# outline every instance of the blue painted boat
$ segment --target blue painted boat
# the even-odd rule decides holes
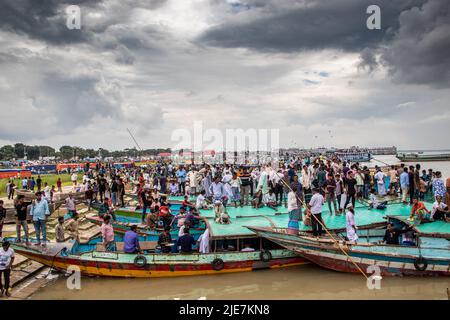
[[[450,270],[450,224],[440,221],[436,221],[416,226],[405,217],[390,216],[389,219],[397,224],[397,228],[402,227],[412,227],[416,234],[416,241],[414,245],[391,245],[378,243],[378,239],[385,229],[366,229],[367,237],[358,239],[358,243],[346,241],[341,234],[332,234],[318,238],[304,232],[297,234],[288,234],[287,229],[260,227],[247,227],[260,236],[276,243],[287,249],[299,254],[306,259],[318,265],[328,269],[343,272],[354,273],[358,272],[371,273],[378,270],[378,275],[383,276],[401,275],[410,276],[450,276]]]

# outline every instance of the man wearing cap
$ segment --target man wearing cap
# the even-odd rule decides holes
[[[35,194],[37,198],[33,202],[30,213],[32,217],[35,229],[37,241],[36,245],[41,245],[41,233],[42,231],[43,242],[43,246],[45,246],[47,241],[46,228],[46,224],[47,218],[50,214],[48,203],[46,199],[42,197],[42,192],[38,192]]]
[[[218,223],[221,216],[225,211],[225,207],[223,206],[221,201],[220,200],[216,200],[214,203],[214,207],[215,219],[216,223],[217,221]]]
[[[308,209],[312,216],[311,218],[312,230],[314,236],[319,236],[323,233],[322,226],[323,222],[321,214],[322,210],[322,206],[324,202],[324,198],[319,192],[319,188],[314,188],[313,191],[313,196],[312,196],[308,205]]]
[[[11,267],[14,261],[14,250],[10,246],[10,242],[5,240],[2,244],[2,248],[0,248],[0,297],[4,294],[9,297],[10,295],[9,291]],[[4,278],[5,283],[3,286],[2,278]]]

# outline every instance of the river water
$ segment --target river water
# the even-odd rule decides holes
[[[338,300],[361,299],[447,299],[446,289],[450,287],[450,278],[425,278],[387,277],[382,279],[380,283],[380,289],[368,289],[365,278],[359,274],[349,274],[334,272],[309,264],[285,269],[265,270],[232,274],[171,278],[139,279],[82,278],[80,290],[68,290],[66,283],[67,279],[63,277],[50,286],[42,288],[39,292],[32,296],[32,299],[138,299],[148,300],[197,299],[201,298],[230,300],[235,299],[249,300],[256,299],[325,299]]]
[[[439,278],[385,277],[380,281],[381,289],[368,289],[364,276],[357,274],[348,274],[331,271],[310,264],[300,266],[281,269],[218,275],[172,278],[136,279],[119,279],[82,277],[80,290],[68,290],[66,283],[66,277],[61,277],[50,285],[41,289],[33,295],[32,299],[170,299],[239,299],[247,300],[256,299],[326,299],[337,300],[360,299],[448,299],[447,290],[450,286],[450,278]],[[432,169],[442,172],[444,179],[450,176],[450,162],[427,162],[422,164],[423,169]],[[400,162],[393,156],[375,156],[376,160],[372,160],[371,165],[396,164]]]

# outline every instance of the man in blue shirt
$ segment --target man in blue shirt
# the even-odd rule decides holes
[[[409,179],[408,168],[405,167],[403,173],[400,174],[400,183],[402,195],[402,200],[404,204],[407,204],[407,197],[409,189]]]
[[[132,225],[129,230],[125,233],[124,238],[124,252],[127,253],[142,253],[139,243],[139,237],[137,233],[137,227],[136,225]]]
[[[196,243],[193,236],[189,234],[189,230],[190,229],[186,228],[184,230],[184,235],[181,236],[177,241],[177,246],[180,247],[180,253],[190,253],[194,250],[192,250],[192,246],[196,244]]]
[[[35,245],[41,245],[41,240],[40,236],[42,231],[43,242],[42,246],[45,246],[47,241],[46,230],[46,224],[47,218],[50,214],[48,203],[46,199],[42,197],[42,193],[37,191],[36,195],[37,199],[33,201],[30,213],[33,219],[36,234],[37,242]]]
[[[185,190],[186,172],[186,171],[182,165],[176,172],[176,175],[179,186],[179,189],[182,193],[184,196],[186,192]]]
[[[220,180],[220,176],[216,176],[214,181],[211,185],[209,190],[213,197],[214,202],[219,200],[221,201],[224,195],[224,189],[223,184]]]

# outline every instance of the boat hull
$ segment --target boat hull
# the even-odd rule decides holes
[[[270,240],[320,266],[335,271],[351,273],[357,273],[361,270],[368,274],[374,273],[373,269],[378,269],[379,275],[386,276],[392,276],[396,275],[405,276],[450,276],[450,260],[448,256],[448,251],[442,251],[441,256],[437,255],[428,255],[424,249],[423,256],[415,255],[410,252],[418,249],[410,247],[397,246],[389,252],[388,247],[380,245],[347,245],[342,242],[339,244],[329,240],[328,242],[318,241],[311,237],[303,237],[295,235],[291,235],[262,228],[250,228],[260,236]],[[419,257],[425,257],[428,266],[423,270],[419,270],[417,266],[424,266],[418,261]],[[384,248],[386,250],[369,250],[376,247]],[[439,248],[434,250],[439,252]],[[343,253],[344,250],[347,254]]]
[[[83,276],[91,276],[142,278],[169,277],[207,275],[251,271],[260,269],[277,268],[301,265],[308,263],[305,259],[286,250],[272,250],[273,259],[267,262],[263,262],[259,258],[260,252],[244,252],[200,254],[196,253],[190,254],[144,254],[148,262],[143,268],[133,264],[136,254],[93,252],[83,254],[79,256],[75,255],[63,256],[59,253],[57,255],[45,254],[33,248],[14,244],[14,251],[30,259],[63,272],[67,272],[70,266],[72,271],[74,266],[78,268]],[[215,270],[212,263],[213,259],[222,259],[224,263],[222,270]]]
[[[419,155],[415,156],[405,155],[397,155],[396,157],[402,162],[423,162],[444,161],[450,161],[450,154],[446,154],[448,155]]]

